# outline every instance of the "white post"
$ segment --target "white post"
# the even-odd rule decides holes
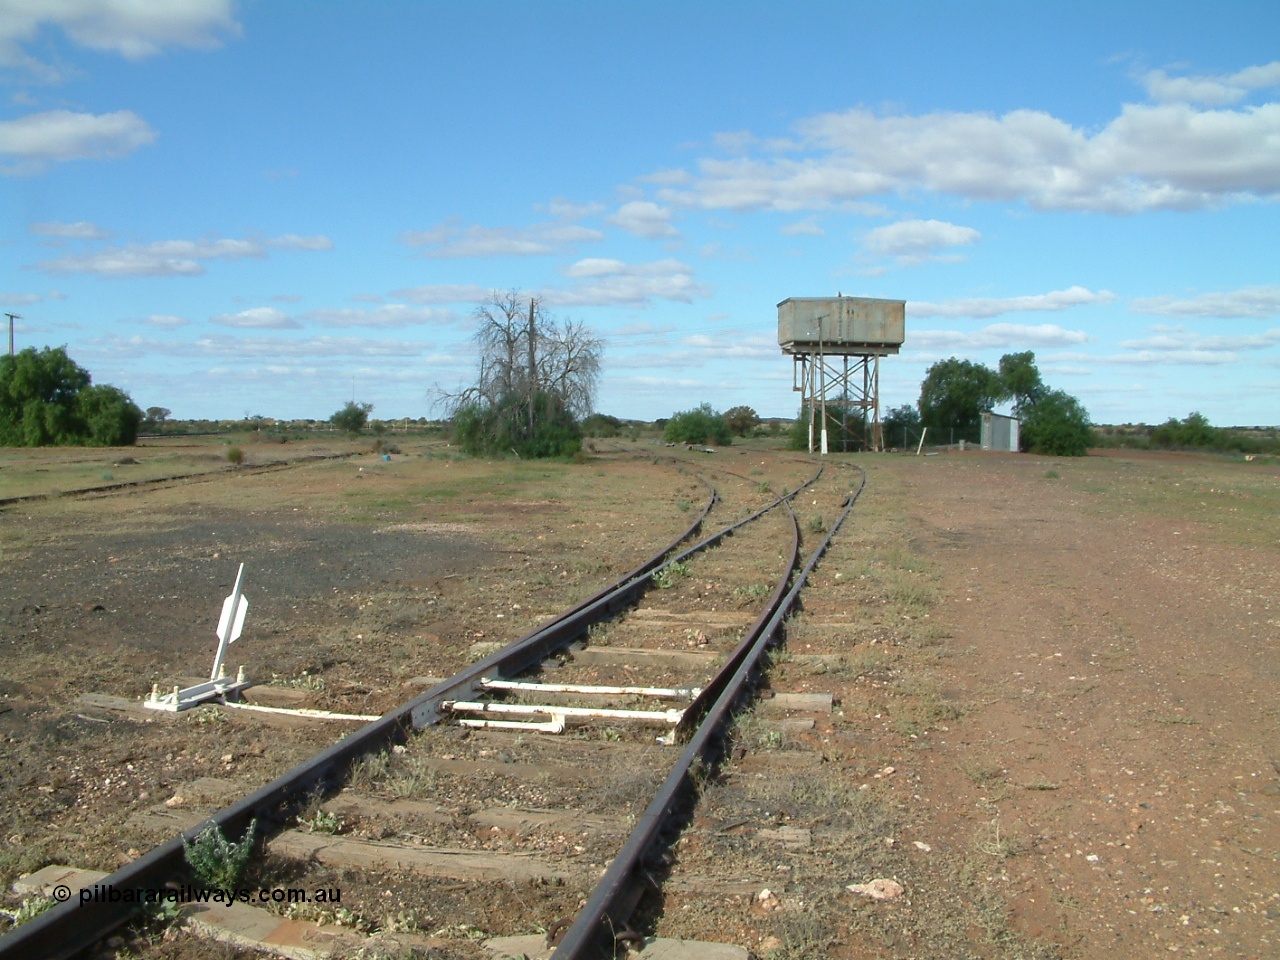
[[[242,594],[242,583],[245,564],[241,563],[238,572],[232,594],[229,598],[229,605],[223,609],[229,611],[229,615],[225,613],[219,625],[219,643],[210,678],[211,682],[220,679],[226,649],[235,632],[238,609]]]
[[[827,391],[824,344],[823,339],[822,320],[820,316],[818,323],[819,351],[818,356],[819,368],[819,388],[821,400],[821,455],[825,457],[828,453],[828,436],[826,398]]]
[[[808,386],[809,412],[808,435],[808,451],[811,455],[814,450],[814,423],[815,409],[814,392],[815,376],[812,355],[808,359],[806,375]]]
[[[919,456],[921,453],[926,434],[927,434],[927,427],[922,430],[921,437],[918,446],[916,455]]]

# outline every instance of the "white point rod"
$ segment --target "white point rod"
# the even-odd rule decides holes
[[[242,592],[242,586],[244,570],[244,564],[240,563],[239,568],[231,597],[230,614],[225,631],[219,635],[219,643],[210,677],[211,681],[219,679],[220,673],[229,639],[234,631],[237,609]]]

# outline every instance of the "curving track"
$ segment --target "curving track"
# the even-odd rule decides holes
[[[696,802],[700,775],[719,761],[727,725],[758,679],[766,650],[781,639],[783,622],[813,569],[866,483],[863,475],[843,502],[841,514],[795,576],[803,535],[789,502],[821,478],[821,468],[798,489],[780,496],[738,474],[736,479],[757,487],[755,508],[691,546],[681,548],[711,517],[728,512],[709,483],[705,508],[684,533],[622,578],[490,656],[465,669],[211,817],[227,836],[241,836],[251,820],[279,830],[311,796],[335,792],[353,771],[387,770],[390,747],[435,771],[446,769],[442,760],[429,758],[433,740],[412,733],[460,720],[484,723],[500,711],[504,723],[564,722],[566,715],[588,726],[588,736],[557,747],[561,761],[583,767],[601,763],[600,736],[662,785],[627,814],[634,825],[576,916],[553,924],[549,915],[538,918],[562,936],[554,957],[612,956],[614,933],[623,930],[641,896],[659,880],[668,848]],[[0,958],[36,956],[65,957],[93,944],[128,918],[112,905],[67,903],[0,937]],[[182,837],[174,837],[102,881],[117,887],[161,887],[183,870]],[[684,745],[672,763],[673,748],[655,748],[652,728],[631,729],[625,715],[641,688],[663,687],[688,702],[637,712],[668,715],[656,721],[668,729],[666,740]],[[473,743],[494,745],[535,727],[506,732],[478,731]],[[606,804],[587,790],[573,804],[585,814]],[[772,565],[773,586],[766,597],[759,576]],[[560,711],[508,714],[532,703]],[[291,831],[270,842],[273,853],[287,848]],[[742,606],[755,606],[748,625]],[[729,592],[736,565],[738,585]],[[583,687],[607,688],[583,695]]]

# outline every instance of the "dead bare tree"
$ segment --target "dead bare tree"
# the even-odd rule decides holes
[[[477,328],[473,338],[478,354],[478,376],[474,383],[455,392],[437,395],[458,426],[464,426],[480,435],[474,446],[491,451],[525,447],[540,456],[538,438],[552,423],[563,432],[567,425],[590,413],[599,379],[603,344],[583,322],[567,319],[561,322],[547,313],[539,297],[522,295],[515,290],[504,293],[494,292],[474,312]]]

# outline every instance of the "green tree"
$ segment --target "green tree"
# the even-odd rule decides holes
[[[1049,390],[1041,395],[1023,416],[1021,427],[1021,442],[1030,452],[1055,456],[1084,456],[1093,440],[1093,432],[1088,414],[1078,399],[1060,390]]]
[[[749,406],[742,405],[731,408],[723,413],[723,418],[733,434],[744,437],[753,431],[761,422],[760,418],[754,409]]]
[[[622,421],[615,417],[606,414],[594,413],[585,418],[581,424],[582,431],[586,436],[605,438],[618,437],[622,431],[623,425]]]
[[[933,364],[926,372],[918,404],[922,425],[929,430],[934,439],[939,443],[955,440],[980,441],[981,413],[988,410],[1005,395],[1005,387],[997,373],[984,365],[953,357]]]
[[[331,415],[329,422],[339,429],[351,434],[357,434],[363,429],[368,421],[368,417],[373,408],[373,404],[365,403],[358,403],[353,400],[348,402],[340,410]]]
[[[535,398],[535,428],[531,434],[527,428],[527,401],[523,396],[509,395],[499,404],[487,405],[477,401],[458,408],[453,417],[453,437],[465,452],[473,456],[483,455],[500,456],[513,453],[524,459],[541,458],[570,458],[581,449],[581,430],[575,418],[554,398],[540,391]]]
[[[870,447],[869,438],[864,435],[864,425],[869,429],[870,425],[864,423],[862,409],[850,403],[847,413],[843,401],[838,399],[829,399],[826,403],[826,420],[828,439],[828,448],[831,452]],[[809,445],[810,404],[806,402],[802,405],[796,420],[792,424],[788,433],[788,449],[808,451]],[[815,403],[813,414],[813,442],[815,451],[820,449],[822,422],[821,405]]]
[[[915,406],[905,404],[888,410],[882,419],[882,435],[886,447],[901,446],[905,448],[919,439],[921,426],[920,416]]]
[[[86,443],[99,446],[126,446],[135,444],[139,427],[143,419],[143,413],[124,392],[111,385],[89,385],[77,397],[76,418],[82,424],[87,435]]]
[[[1192,412],[1182,421],[1172,418],[1155,428],[1151,435],[1151,445],[1161,447],[1211,447],[1217,445],[1218,433],[1206,417],[1198,412]]]
[[[438,392],[438,399],[451,410],[455,434],[469,451],[503,455],[513,451],[521,456],[568,457],[579,450],[581,434],[577,419],[589,415],[598,381],[603,344],[584,324],[572,320],[558,321],[544,312],[541,300],[511,291],[506,294],[493,293],[474,313],[476,332],[473,338],[479,360],[477,382],[452,394]]]
[[[668,442],[700,444],[726,446],[731,444],[731,432],[723,416],[712,408],[709,404],[704,403],[694,409],[676,413],[667,421],[663,431],[664,440]]]
[[[42,349],[28,348],[13,356],[0,357],[0,445],[17,446],[133,444],[143,414],[122,390],[105,385],[91,386],[91,376],[67,355],[65,347]]]
[[[1031,350],[1025,352],[1006,354],[1000,358],[998,368],[1000,380],[1004,388],[1004,396],[1013,400],[1014,414],[1020,417],[1045,394],[1047,389],[1042,380],[1035,362],[1035,355]]]

